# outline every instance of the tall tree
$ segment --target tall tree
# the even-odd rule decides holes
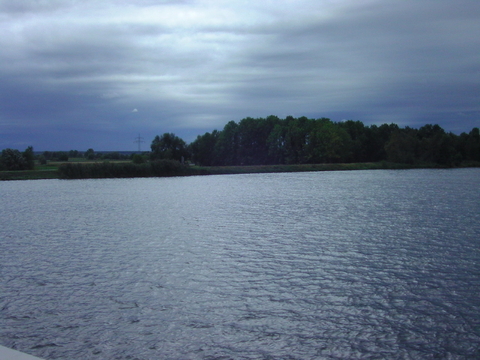
[[[189,151],[192,155],[192,159],[195,163],[200,165],[209,166],[216,165],[216,160],[215,147],[219,137],[219,133],[216,129],[211,133],[208,132],[203,135],[198,135],[195,141],[192,142],[188,147]]]
[[[286,130],[285,139],[285,143],[286,163],[294,164],[299,163],[306,163],[308,160],[307,144],[309,140],[309,135],[313,121],[304,117],[298,118],[298,119],[288,115],[285,121]]]
[[[390,140],[386,143],[385,148],[387,159],[392,162],[398,163],[413,164],[415,161],[415,149],[417,145],[418,141],[413,135],[407,132],[399,130],[391,134]]]
[[[29,146],[22,154],[26,162],[26,168],[29,170],[33,170],[34,168],[34,162],[35,158],[33,148],[32,146]]]
[[[241,121],[238,126],[239,152],[239,162],[246,165],[260,165],[269,163],[269,155],[268,138],[274,127],[276,121],[275,117],[270,116],[266,119],[262,118],[246,118]]]
[[[269,158],[272,164],[284,164],[286,160],[286,127],[284,121],[278,121],[274,126],[267,139],[268,153]]]
[[[350,136],[344,128],[332,122],[328,119],[322,119],[316,121],[310,136],[309,153],[311,157],[309,162],[318,163],[324,162],[329,163],[344,162],[349,156],[350,146],[351,140]]]
[[[369,161],[370,153],[369,155],[368,140],[369,128],[359,121],[347,120],[348,121],[339,122],[338,126],[346,131],[350,137],[349,145],[351,146],[350,155],[347,161],[352,162],[364,162]]]
[[[229,121],[219,135],[218,140],[215,146],[215,158],[218,165],[239,165],[238,160],[238,150],[239,146],[238,131],[238,124],[233,121]]]
[[[468,135],[468,138],[465,145],[465,154],[467,159],[469,160],[480,161],[480,132],[479,128],[476,127],[472,129]]]

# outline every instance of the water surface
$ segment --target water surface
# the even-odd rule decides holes
[[[137,179],[11,181],[0,183],[0,344],[49,359],[345,359],[366,358],[415,359],[421,358],[480,359],[480,169],[451,170],[433,170],[328,172]]]

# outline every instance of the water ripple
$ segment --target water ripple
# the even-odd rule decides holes
[[[471,359],[480,357],[480,191],[477,185],[480,173],[478,169],[457,170],[373,171],[296,174],[269,174],[158,179],[10,182],[0,188],[3,201],[0,214],[0,343],[49,359],[377,359],[416,359],[420,358]]]

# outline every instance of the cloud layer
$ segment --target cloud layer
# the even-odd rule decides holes
[[[83,150],[92,147],[96,150],[135,150],[134,137],[141,133],[149,143],[157,133],[174,132],[189,142],[204,132],[222,128],[229,121],[246,117],[285,116],[329,117],[336,122],[345,119],[359,120],[367,124],[396,123],[402,126],[418,127],[428,123],[438,123],[448,131],[460,133],[480,124],[480,2],[468,0],[426,0],[414,1],[394,0],[342,1],[318,0],[245,2],[240,0],[128,1],[58,0],[40,1],[0,0],[0,148],[12,147],[22,149],[29,145],[39,150]]]

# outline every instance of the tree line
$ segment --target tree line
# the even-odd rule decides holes
[[[366,126],[360,121],[349,121],[334,122],[327,118],[310,119],[306,117],[297,118],[289,116],[284,119],[272,115],[265,118],[245,118],[238,122],[229,121],[222,130],[214,130],[198,136],[194,141],[188,144],[173,133],[166,133],[153,139],[150,152],[128,156],[115,152],[100,154],[91,149],[84,152],[73,150],[66,152],[52,152],[46,151],[34,157],[33,148],[29,147],[23,152],[11,149],[3,150],[0,157],[0,170],[22,170],[33,169],[35,159],[44,164],[48,160],[68,161],[69,157],[83,157],[89,160],[107,160],[130,159],[136,164],[162,160],[189,161],[199,165],[210,166],[267,165],[299,164],[388,162],[414,165],[435,164],[446,166],[456,166],[470,163],[478,166],[480,162],[480,130],[475,127],[468,133],[455,134],[447,132],[438,125],[427,124],[417,129],[409,127],[400,128],[397,124],[387,124]]]
[[[86,160],[127,160],[131,159],[135,161],[137,154],[133,154],[129,155],[118,152],[106,152],[102,153],[96,152],[91,148],[84,152],[76,150],[64,151],[45,151],[39,154],[35,154],[31,145],[25,151],[21,152],[19,150],[8,148],[1,151],[0,158],[0,171],[29,170],[34,170],[35,159],[39,164],[44,165],[51,161],[67,162],[70,158],[83,158]],[[142,158],[140,162],[144,162]]]
[[[110,152],[102,153],[96,152],[91,148],[83,152],[77,150],[63,151],[45,151],[37,157],[41,163],[46,163],[46,161],[67,161],[71,158],[84,158],[88,160],[125,160],[130,158],[131,156],[117,152]]]
[[[245,118],[237,123],[233,121],[228,122],[221,131],[215,130],[198,136],[192,143],[185,147],[185,151],[195,164],[209,166],[296,164],[376,162],[385,161],[408,164],[437,164],[447,166],[456,166],[464,162],[480,162],[480,134],[478,128],[473,128],[470,132],[457,135],[446,131],[438,125],[427,124],[418,129],[407,127],[401,128],[395,124],[387,124],[366,126],[360,121],[349,121],[334,122],[327,118],[311,119],[304,117],[297,118],[289,116],[284,119],[273,116],[263,118]],[[158,138],[152,142],[152,153],[157,152]]]

